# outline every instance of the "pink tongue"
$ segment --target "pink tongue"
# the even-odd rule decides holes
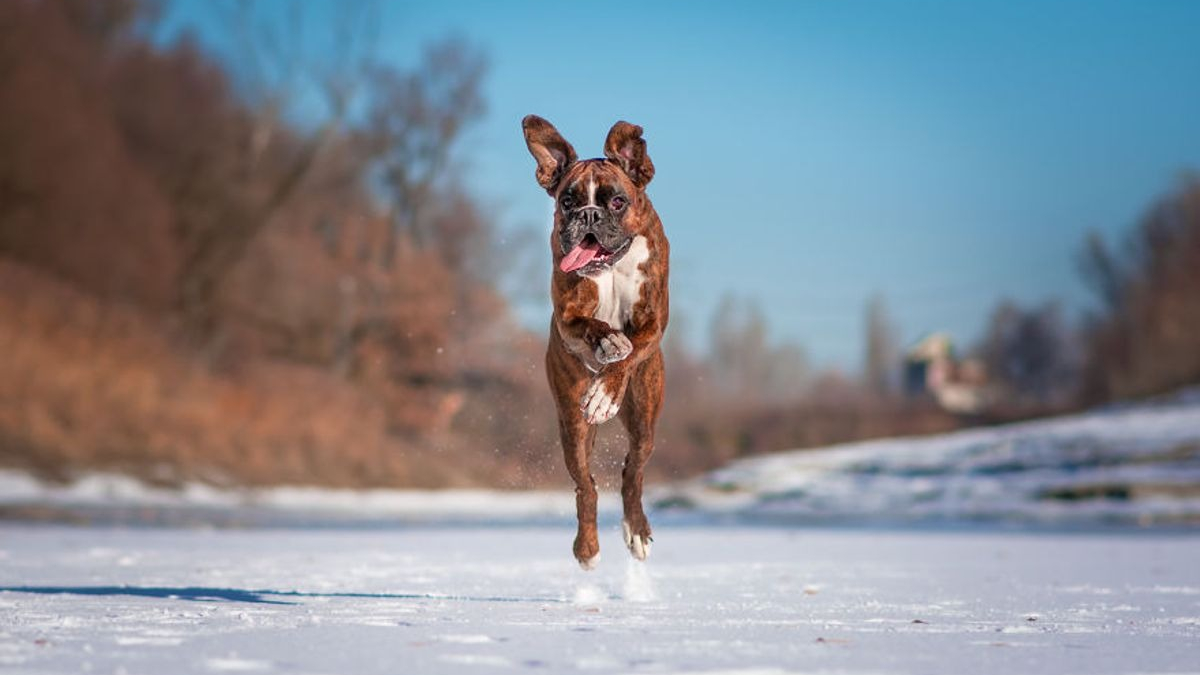
[[[578,245],[565,255],[560,264],[560,269],[564,272],[570,272],[578,269],[588,264],[600,251],[599,243],[593,242],[587,242]]]

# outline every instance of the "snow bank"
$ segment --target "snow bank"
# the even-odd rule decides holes
[[[347,490],[309,487],[227,488],[191,483],[175,489],[150,486],[129,477],[110,473],[93,473],[67,484],[47,484],[19,471],[0,470],[0,507],[11,515],[83,518],[87,520],[130,520],[164,522],[210,521],[243,524],[366,524],[374,522],[556,522],[574,518],[575,500],[572,491],[509,491],[463,489],[441,490]],[[601,507],[607,513],[614,512],[618,503],[614,495],[603,495]]]
[[[1165,402],[1116,407],[1091,413],[920,438],[889,439],[779,454],[740,461],[700,478],[662,490],[655,498],[660,508],[774,521],[903,523],[984,521],[1055,524],[1123,524],[1200,523],[1200,397],[1190,391]]]

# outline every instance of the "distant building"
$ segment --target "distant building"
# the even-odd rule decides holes
[[[902,378],[905,393],[910,396],[930,396],[943,408],[951,412],[963,414],[977,413],[984,409],[990,401],[990,397],[985,364],[976,359],[957,360],[952,341],[948,334],[939,332],[928,335],[912,347],[904,357]]]

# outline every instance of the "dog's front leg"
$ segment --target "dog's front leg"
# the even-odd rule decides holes
[[[661,333],[656,322],[648,322],[633,329],[628,335],[620,331],[612,330],[596,340],[595,352],[597,360],[606,365],[595,376],[580,401],[580,407],[588,424],[600,424],[614,417],[620,410],[631,375],[656,346]]]
[[[593,425],[610,420],[618,411],[628,375],[627,365],[636,350],[633,338],[601,321],[574,311],[563,311],[564,318],[557,323],[557,330],[570,350],[587,364],[593,375],[590,383],[576,400],[586,424]]]
[[[628,369],[614,364],[606,368],[594,377],[580,401],[580,409],[588,425],[598,425],[611,419],[618,413],[628,381]]]

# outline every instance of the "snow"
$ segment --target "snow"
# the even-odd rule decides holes
[[[896,438],[779,454],[740,461],[702,477],[655,493],[660,507],[756,522],[819,523],[995,523],[1054,527],[1200,524],[1200,395],[1193,391],[1157,403],[1132,405],[1046,420],[918,438]]]
[[[601,533],[605,558],[596,572],[581,572],[570,557],[572,530],[562,527],[413,527],[389,529],[217,529],[0,526],[0,671],[17,673],[557,673],[1138,673],[1197,672],[1200,655],[1200,538],[1165,533],[1078,535],[728,527],[660,526],[653,558],[643,565],[627,557],[615,523]]]
[[[85,474],[73,482],[63,484],[42,482],[22,471],[0,469],[0,508],[19,513],[50,510],[53,514],[73,520],[126,522],[133,519],[172,523],[195,522],[245,525],[278,524],[313,524],[360,525],[375,523],[394,525],[397,521],[412,522],[565,522],[574,517],[575,495],[566,490],[510,491],[479,489],[422,490],[358,490],[287,486],[263,488],[222,488],[190,482],[179,488],[153,487],[124,475],[99,472]],[[601,497],[601,511],[613,514],[619,506],[619,499],[611,493]]]
[[[249,490],[190,484],[176,490],[153,487],[116,474],[85,474],[70,484],[46,484],[16,470],[0,470],[0,585],[0,673],[434,673],[701,673],[729,675],[816,673],[1200,673],[1200,423],[1200,391],[1170,399],[1043,421],[920,438],[882,440],[740,461],[700,478],[650,490],[656,544],[648,563],[632,561],[623,545],[617,498],[605,493],[601,503],[603,557],[595,571],[581,572],[570,554],[574,500],[571,492],[337,490],[290,487]],[[92,523],[86,527],[19,523],[21,517]]]

